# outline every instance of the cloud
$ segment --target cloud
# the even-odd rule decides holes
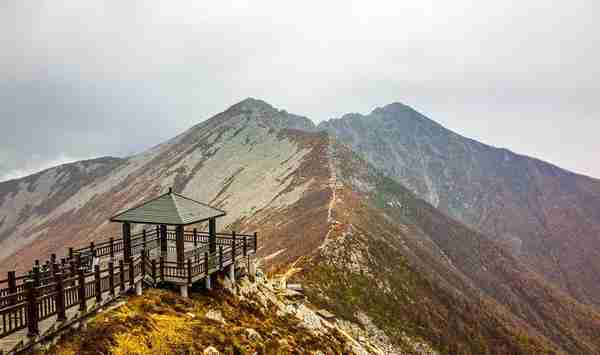
[[[62,155],[73,156],[125,155],[140,151],[169,138],[248,96],[261,98],[279,107],[319,121],[351,112],[366,112],[393,101],[401,101],[429,114],[432,118],[461,133],[523,153],[539,156],[565,167],[600,177],[595,161],[600,147],[594,133],[600,130],[600,110],[596,104],[600,80],[597,64],[600,60],[600,26],[593,18],[600,10],[597,0],[575,0],[567,2],[530,1],[351,1],[303,2],[259,1],[109,1],[97,2],[76,0],[44,1],[32,8],[27,2],[8,0],[0,14],[0,122],[4,136],[1,145],[0,175],[25,166],[34,153],[47,162]]]

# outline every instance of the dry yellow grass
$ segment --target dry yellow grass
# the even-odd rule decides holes
[[[316,335],[301,326],[296,318],[289,316],[279,317],[273,304],[264,308],[251,298],[243,300],[221,291],[214,291],[209,294],[193,294],[193,300],[182,298],[170,291],[150,289],[146,291],[144,296],[131,298],[127,304],[113,310],[100,314],[90,321],[87,328],[66,337],[50,349],[49,353],[60,355],[89,354],[142,355],[155,354],[201,354],[207,346],[212,346],[225,354],[305,354],[320,350],[327,354],[343,354],[347,339],[337,332],[322,336]],[[222,313],[225,323],[205,318],[208,309]],[[260,340],[248,338],[247,328],[254,329],[260,336]]]

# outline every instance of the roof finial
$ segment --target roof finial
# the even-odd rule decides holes
[[[168,193],[171,194],[172,192],[172,187],[169,187],[169,189]]]

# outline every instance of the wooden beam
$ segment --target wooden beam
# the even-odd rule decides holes
[[[176,225],[176,247],[177,261],[178,265],[180,268],[184,266],[184,261],[185,263],[184,256],[184,228],[182,225],[178,225],[177,227]]]
[[[168,255],[167,254],[167,226],[165,225],[160,225],[160,244],[161,254],[164,256]]]
[[[209,252],[212,253],[216,252],[216,218],[210,218],[209,221]]]
[[[128,263],[131,259],[132,254],[131,247],[131,226],[129,222],[124,222],[122,226],[123,232],[123,236],[124,260]]]

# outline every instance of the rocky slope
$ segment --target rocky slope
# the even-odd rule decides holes
[[[0,183],[0,229],[2,257],[1,268],[6,269],[29,267],[32,259],[45,257],[53,252],[63,255],[66,245],[83,245],[92,240],[119,234],[119,225],[108,223],[108,218],[115,213],[164,192],[171,186],[176,191],[201,201],[209,202],[226,210],[229,214],[221,220],[220,228],[260,225],[264,242],[270,240],[269,225],[278,226],[278,240],[272,243],[263,243],[267,251],[280,251],[279,260],[289,259],[304,252],[303,248],[289,248],[292,236],[304,239],[307,248],[315,247],[309,240],[322,237],[319,231],[287,234],[284,227],[300,229],[304,218],[312,220],[318,208],[302,208],[294,221],[280,221],[278,211],[309,203],[316,207],[318,203],[326,204],[328,200],[327,166],[313,163],[326,141],[325,135],[309,135],[293,128],[312,127],[310,120],[279,111],[261,101],[249,99],[231,107],[226,111],[190,129],[182,134],[139,155],[124,159],[107,158],[94,161],[69,164],[48,170],[26,178]]]
[[[400,345],[404,336],[426,339],[443,353],[492,354],[496,353],[525,354],[594,354],[600,352],[600,315],[597,309],[581,304],[547,282],[495,242],[442,213],[344,148],[337,146],[334,154],[338,180],[335,206],[332,216],[332,228],[327,241],[314,259],[308,262],[301,279],[310,284],[314,302],[352,320],[364,312]]]
[[[499,242],[514,255],[580,301],[600,305],[600,232],[600,181],[572,173],[536,159],[515,154],[507,150],[491,147],[453,133],[407,106],[397,103],[374,110],[370,115],[351,114],[322,123],[319,127],[350,146],[364,158],[416,194],[437,208]]]
[[[0,245],[9,255],[1,261],[4,268],[25,267],[32,257],[45,257],[51,252],[63,253],[65,245],[84,244],[96,238],[117,234],[119,226],[106,222],[113,213],[163,192],[170,186],[182,194],[217,205],[229,213],[219,228],[259,232],[259,254],[271,272],[287,272],[291,263],[302,270],[295,277],[305,283],[312,302],[337,314],[350,332],[357,327],[390,344],[400,353],[416,354],[427,348],[441,353],[488,354],[508,353],[515,354],[600,354],[600,316],[595,308],[581,304],[551,285],[499,243],[451,218],[385,175],[376,167],[325,132],[318,132],[308,119],[278,110],[259,100],[248,99],[162,144],[137,156],[119,160],[108,160],[94,169],[79,169],[79,176],[68,181],[74,190],[53,200],[57,190],[62,192],[64,175],[58,169],[76,169],[69,165],[52,169],[31,177],[0,184],[0,191],[6,191],[0,205],[0,215],[12,213],[18,216],[0,226],[0,233],[6,233]],[[18,248],[11,245],[15,239],[21,242]]]
[[[100,314],[89,321],[85,329],[68,335],[46,350],[49,354],[63,355],[86,354],[188,354],[309,354],[384,354],[377,346],[366,342],[361,343],[335,324],[320,317],[306,301],[290,300],[274,290],[270,283],[263,281],[254,284],[242,279],[234,294],[221,289],[212,292],[200,291],[192,293],[191,298],[183,298],[170,291],[153,289],[147,290],[143,296],[133,296],[119,307]]]

